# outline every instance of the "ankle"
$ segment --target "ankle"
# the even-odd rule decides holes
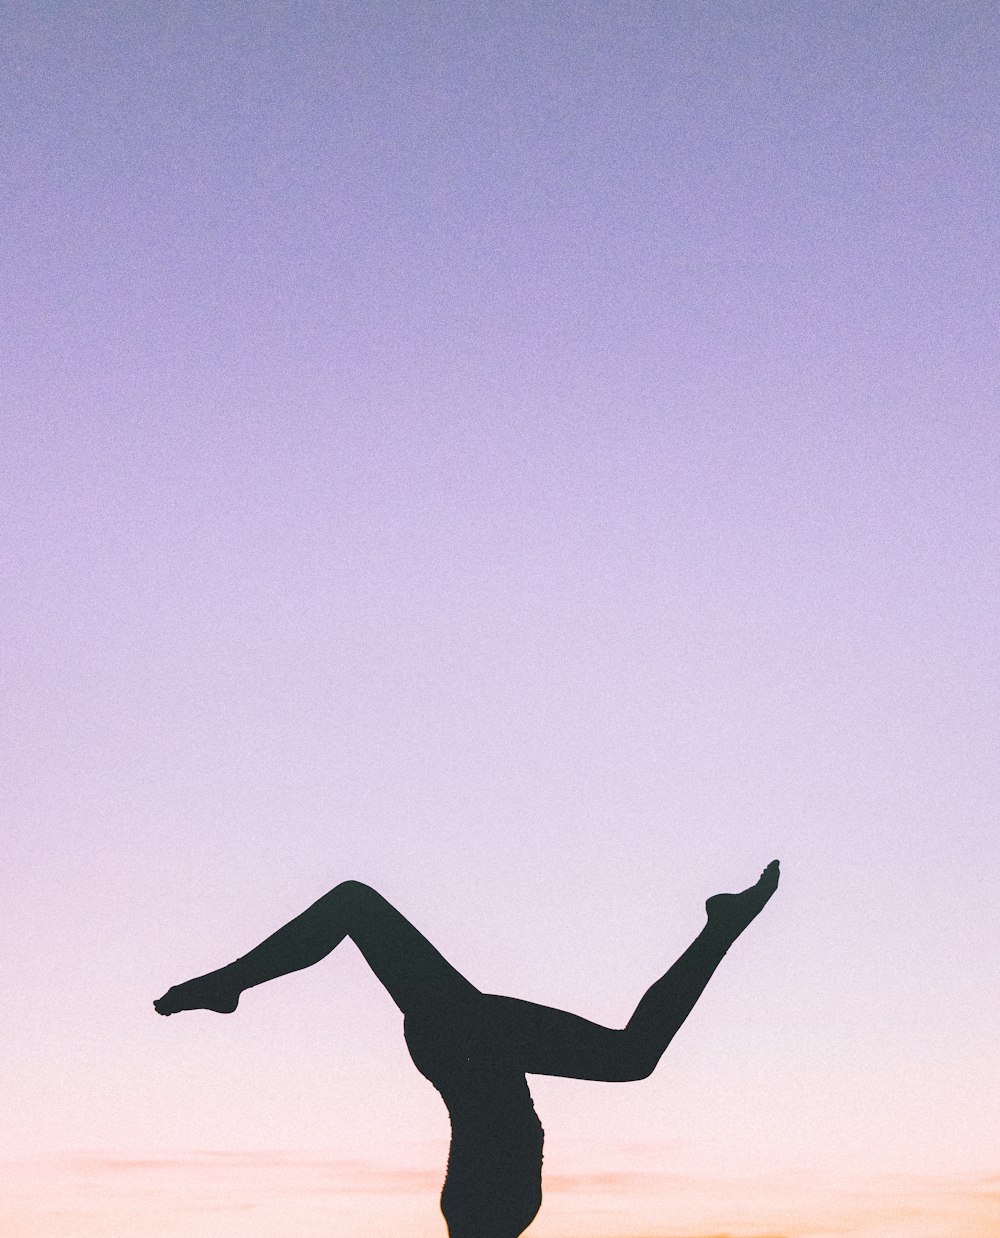
[[[245,968],[241,966],[242,960],[236,960],[213,973],[220,986],[233,993],[237,998],[246,988],[251,987],[248,981]]]
[[[709,915],[700,937],[702,944],[708,949],[720,955],[725,954],[734,943],[739,934],[733,932],[733,926],[720,918]]]

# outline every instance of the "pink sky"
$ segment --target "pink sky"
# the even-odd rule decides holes
[[[15,1184],[0,1211],[0,1234],[28,1235],[70,1232],[83,1238],[117,1232],[146,1236],[184,1232],[200,1238],[228,1234],[265,1238],[292,1230],[310,1237],[334,1232],[373,1236],[396,1231],[431,1238],[443,1229],[435,1201],[441,1170],[425,1167],[426,1155],[414,1146],[395,1169],[366,1160],[341,1160],[320,1154],[202,1152],[145,1158],[70,1154],[11,1164]],[[847,1233],[864,1238],[924,1238],[931,1233],[963,1234],[973,1238],[993,1238],[1000,1194],[999,1180],[871,1173],[829,1181],[825,1174],[765,1173],[728,1177],[667,1172],[659,1168],[550,1171],[546,1177],[546,1205],[531,1230],[543,1236],[584,1234],[597,1238],[724,1238],[735,1233],[751,1238],[788,1238],[791,1234],[830,1238]],[[629,1148],[631,1160],[658,1160],[662,1150]]]
[[[4,986],[8,1001],[0,1156],[13,1184],[0,1210],[0,1238],[437,1234],[448,1119],[408,1060],[395,1010],[350,945],[319,967],[250,993],[233,1018],[156,1019],[150,1004],[168,985],[232,959],[347,876],[380,888],[477,984],[619,1024],[699,929],[706,896],[748,884],[775,855],[784,867],[779,895],[729,956],[653,1078],[631,1086],[531,1080],[547,1136],[541,1238],[987,1238],[997,1220],[998,703],[997,14],[988,4],[442,6],[243,5],[26,6],[5,22],[0,393],[3,487]]]

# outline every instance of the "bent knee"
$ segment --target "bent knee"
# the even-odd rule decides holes
[[[330,891],[330,896],[358,904],[374,901],[384,901],[374,888],[360,881],[353,879],[348,879],[341,882]]]
[[[337,908],[340,914],[347,914],[353,922],[358,915],[365,916],[375,903],[382,899],[373,888],[358,880],[348,879],[339,883],[328,892],[320,901],[329,903],[332,909]]]
[[[621,1034],[621,1042],[615,1079],[622,1082],[643,1080],[651,1075],[659,1060],[661,1054],[623,1030]]]

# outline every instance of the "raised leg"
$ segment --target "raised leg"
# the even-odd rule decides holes
[[[224,1014],[235,1010],[242,991],[319,962],[347,936],[352,939],[403,1014],[479,997],[479,991],[445,960],[438,950],[374,889],[356,881],[344,881],[248,953],[227,966],[169,989],[154,1005],[159,1014],[167,1015],[190,1009],[210,1009]]]
[[[777,860],[766,868],[757,884],[738,894],[717,895],[707,901],[708,922],[702,932],[672,967],[645,993],[624,1030],[607,1028],[572,1014],[507,997],[487,995],[496,1018],[504,1027],[520,1069],[528,1073],[549,1074],[584,1079],[618,1081],[647,1078],[695,1004],[729,947],[762,909],[777,887],[779,873]]]

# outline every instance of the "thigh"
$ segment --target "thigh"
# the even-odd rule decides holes
[[[496,995],[484,995],[491,1017],[502,1033],[516,1067],[528,1074],[544,1074],[591,1080],[616,1081],[636,1078],[636,1063],[632,1061],[631,1042],[623,1030],[605,1027],[571,1013],[518,999]]]
[[[421,1012],[433,1013],[464,1006],[481,998],[481,994],[411,923],[374,889],[359,882],[346,882],[340,887],[349,901],[348,933],[373,971],[404,1015]]]
[[[498,1036],[496,1022],[491,1017],[484,995],[476,991],[471,996],[462,992],[436,1003],[419,1002],[406,1011],[404,1021],[404,1038],[414,1065],[442,1094],[450,1111],[467,1112],[483,1099],[483,1089],[497,1084],[499,1078],[512,1076],[504,1043]],[[521,1073],[521,1085],[527,1086]]]

